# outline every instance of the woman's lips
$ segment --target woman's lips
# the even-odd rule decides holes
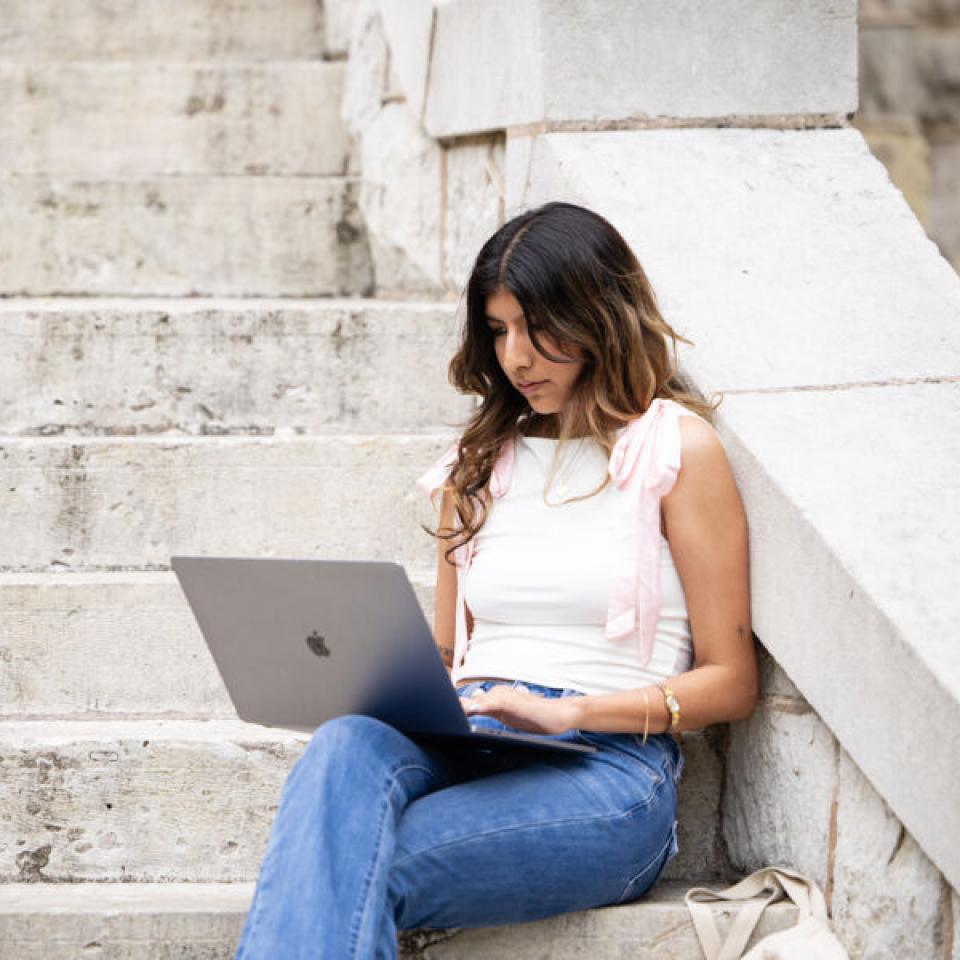
[[[518,384],[518,388],[522,393],[527,394],[534,392],[546,383],[546,381],[536,381],[524,386]]]

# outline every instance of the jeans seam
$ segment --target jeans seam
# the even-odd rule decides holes
[[[617,901],[618,904],[622,903],[628,892],[638,879],[646,875],[650,870],[654,866],[662,859],[665,853],[671,846],[674,838],[675,822],[673,822],[667,832],[667,839],[660,849],[641,870],[628,879]]]
[[[638,811],[649,807],[658,797],[661,791],[655,788],[650,797],[631,806],[626,810],[611,814],[603,814],[546,820],[493,829],[450,840],[409,854],[393,863],[394,868],[428,851],[434,852],[466,842],[471,842],[481,838],[531,829],[539,829],[561,825],[605,821],[611,822],[631,817]]]
[[[388,771],[388,785],[380,813],[376,847],[375,852],[362,885],[361,902],[359,910],[359,920],[356,913],[351,929],[350,957],[356,958],[359,939],[369,904],[369,889],[377,866],[381,858],[384,827],[392,793],[397,784],[397,779],[400,774],[408,770],[420,770],[426,773],[434,780],[438,779],[431,769],[420,764],[406,764]]]

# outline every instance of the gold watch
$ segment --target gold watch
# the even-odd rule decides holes
[[[664,683],[657,684],[663,693],[665,702],[671,716],[671,722],[668,732],[675,735],[679,727],[681,713],[680,712],[680,705],[672,689]]]

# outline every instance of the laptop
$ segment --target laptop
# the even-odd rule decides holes
[[[596,747],[538,734],[471,725],[451,680],[403,566],[393,562],[202,556],[172,556],[171,563],[240,719],[253,723],[309,732],[333,717],[361,713],[390,724],[417,740],[456,741],[489,749],[506,747],[562,753],[593,753]]]

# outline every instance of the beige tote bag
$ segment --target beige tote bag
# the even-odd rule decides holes
[[[823,895],[815,883],[797,872],[781,867],[768,867],[757,871],[725,890],[716,891],[703,887],[690,888],[684,897],[706,960],[849,960],[848,954],[830,929]],[[796,926],[767,936],[745,954],[743,952],[766,906],[786,896],[799,907],[799,919]],[[709,902],[746,900],[747,901],[734,917],[725,941],[721,940]]]

